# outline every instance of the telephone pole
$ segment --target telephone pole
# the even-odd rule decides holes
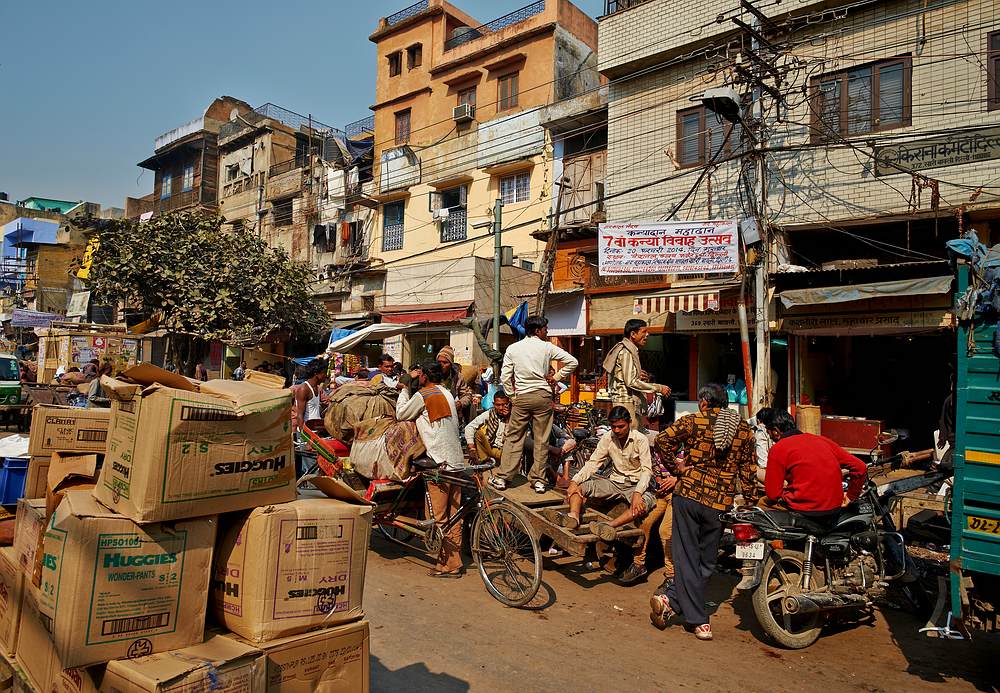
[[[500,296],[501,286],[502,251],[502,209],[503,205],[502,198],[497,198],[494,207],[494,248],[495,252],[494,260],[493,333],[493,348],[499,352],[500,346],[500,326],[501,304]]]

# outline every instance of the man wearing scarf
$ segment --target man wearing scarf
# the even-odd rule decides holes
[[[400,421],[415,421],[429,458],[445,469],[461,469],[466,465],[459,438],[458,417],[454,399],[450,391],[442,386],[443,372],[439,362],[427,362],[409,373],[420,389],[412,395],[402,383],[396,384],[399,392],[396,408],[396,418]],[[462,538],[462,524],[457,522],[444,535],[436,567],[430,574],[435,577],[459,577],[463,571],[460,550]],[[443,482],[427,481],[427,491],[435,520],[443,526],[459,507],[461,500],[461,487]]]
[[[641,367],[639,348],[645,344],[648,338],[647,322],[637,319],[631,319],[626,322],[623,332],[624,339],[610,350],[603,363],[603,370],[608,373],[608,386],[612,407],[619,406],[625,407],[631,415],[631,426],[633,430],[642,429],[641,422],[645,412],[647,394],[661,394],[666,397],[670,395],[671,390],[668,386],[648,383],[641,379],[644,375]]]
[[[502,389],[494,394],[493,407],[479,415],[465,427],[464,432],[465,440],[471,454],[478,464],[490,463],[498,464],[501,457],[504,439],[511,410],[510,398]]]

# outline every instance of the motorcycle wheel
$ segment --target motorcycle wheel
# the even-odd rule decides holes
[[[783,613],[781,602],[788,593],[788,587],[798,587],[801,582],[804,554],[796,551],[781,550],[772,552],[763,569],[760,583],[753,593],[752,602],[757,620],[766,634],[779,645],[788,649],[803,649],[813,644],[819,637],[823,623],[823,613],[792,615]],[[822,588],[824,581],[823,570],[813,570],[811,588]]]

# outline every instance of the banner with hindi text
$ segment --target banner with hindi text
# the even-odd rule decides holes
[[[601,276],[614,275],[733,273],[739,271],[738,228],[736,220],[710,220],[685,222],[610,222],[601,224],[599,234],[599,272]]]

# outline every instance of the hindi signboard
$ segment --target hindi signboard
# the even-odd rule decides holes
[[[599,272],[601,276],[614,275],[736,273],[739,268],[737,223],[733,220],[710,220],[685,222],[614,222],[601,224],[599,235]]]
[[[1000,158],[1000,126],[975,131],[959,132],[939,137],[914,140],[882,147],[875,147],[875,171],[877,176],[892,175],[909,171],[951,166]]]
[[[11,326],[16,327],[26,327],[30,328],[39,327],[48,327],[52,322],[64,319],[62,315],[23,309],[15,309],[12,311]]]

